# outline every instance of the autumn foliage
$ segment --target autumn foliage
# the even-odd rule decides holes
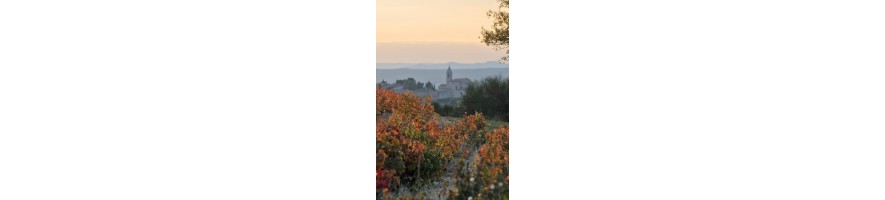
[[[459,160],[457,167],[456,190],[450,191],[450,197],[457,199],[507,199],[509,195],[509,130],[507,126],[502,126],[490,132],[487,132],[482,136],[484,141],[469,159]]]
[[[394,188],[404,183],[412,184],[423,179],[439,177],[444,171],[446,163],[453,158],[456,151],[467,138],[461,134],[464,131],[450,127],[441,127],[437,116],[434,111],[429,98],[420,98],[410,94],[398,94],[392,91],[379,88],[376,93],[376,170],[378,174],[376,180],[376,189]]]
[[[420,98],[409,93],[401,94],[377,87],[376,92],[376,192],[389,197],[389,192],[400,187],[414,185],[430,180],[438,180],[449,172],[455,180],[456,189],[447,192],[452,199],[458,196],[470,196],[477,200],[481,195],[491,198],[507,197],[508,169],[508,128],[504,126],[492,131],[483,131],[488,124],[482,114],[478,113],[463,116],[460,120],[445,123],[434,111],[429,98]],[[489,186],[495,184],[494,189],[484,189],[480,186]],[[472,176],[475,182],[469,182]]]

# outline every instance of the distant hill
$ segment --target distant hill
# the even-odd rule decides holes
[[[376,83],[380,83],[383,79],[390,83],[400,79],[413,78],[420,82],[425,82],[429,81],[437,86],[442,83],[445,83],[446,77],[446,67],[439,69],[376,69]],[[477,80],[493,76],[499,76],[503,78],[509,78],[509,68],[470,68],[472,69],[456,68],[454,64],[452,67],[453,73],[453,78],[468,78],[472,80]]]
[[[447,69],[450,65],[453,70],[458,69],[465,69],[488,68],[509,68],[509,64],[503,64],[496,61],[487,61],[489,62],[477,63],[457,63],[453,62],[445,63],[376,63],[376,69],[400,69],[404,68],[413,69]]]

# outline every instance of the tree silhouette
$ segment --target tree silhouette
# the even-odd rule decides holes
[[[484,44],[495,47],[498,50],[506,50],[506,55],[500,59],[506,63],[509,59],[509,0],[499,0],[499,6],[498,10],[491,10],[487,12],[488,16],[494,20],[493,24],[490,29],[482,28],[481,35],[481,39]]]

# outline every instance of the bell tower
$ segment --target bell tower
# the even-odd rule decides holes
[[[449,84],[451,83],[452,79],[452,71],[450,65],[449,66],[446,73],[446,83]]]

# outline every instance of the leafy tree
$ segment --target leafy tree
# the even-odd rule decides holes
[[[500,59],[505,62],[509,60],[509,0],[499,0],[499,6],[498,10],[491,10],[487,12],[487,16],[493,19],[493,24],[490,29],[482,28],[481,35],[482,42],[489,46],[493,46],[498,50],[506,50],[507,55],[506,55]]]
[[[435,91],[436,89],[434,85],[429,81],[425,83],[425,88],[429,90],[433,90]]]
[[[414,90],[418,88],[419,84],[424,84],[416,81],[414,78],[408,78],[406,79],[396,80],[396,82],[394,83],[401,85],[406,89],[410,90]],[[422,87],[424,86],[422,85],[421,85]]]
[[[461,107],[465,112],[470,113],[479,112],[490,118],[498,119],[507,121],[509,118],[509,80],[498,77],[489,77],[467,87],[461,101]]]

